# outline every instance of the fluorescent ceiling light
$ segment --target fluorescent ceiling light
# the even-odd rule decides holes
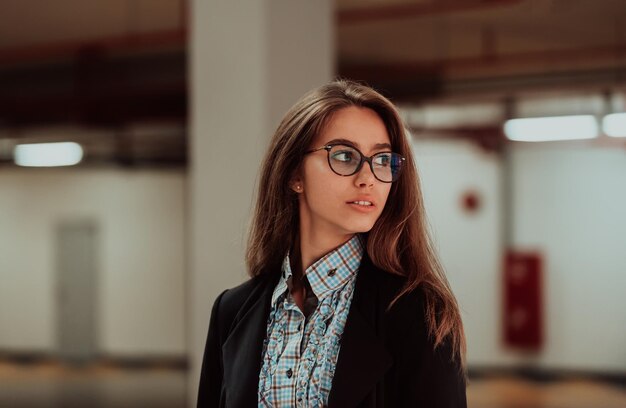
[[[626,137],[626,113],[615,113],[604,116],[602,123],[603,131],[606,135],[614,137]]]
[[[506,135],[508,139],[518,141],[547,141],[564,140],[589,139],[597,137],[598,133],[598,125],[594,115],[573,115],[571,116],[563,116],[532,118],[511,119],[505,122],[504,129]]]
[[[22,144],[15,146],[13,153],[16,165],[31,167],[44,167],[67,166],[75,165],[80,162],[83,156],[83,149],[79,144],[72,142],[62,142],[58,143],[44,143]]]
[[[496,123],[501,123],[504,117],[504,104],[494,103],[452,104],[440,104],[414,108],[408,107],[402,110],[406,113],[406,120],[409,126],[417,128],[436,129],[452,129],[460,127],[468,127],[491,126]]]

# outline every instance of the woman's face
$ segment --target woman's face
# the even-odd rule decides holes
[[[334,237],[344,239],[356,233],[369,231],[381,214],[389,194],[391,183],[384,183],[375,178],[368,163],[364,162],[360,170],[352,176],[340,176],[332,171],[328,163],[328,154],[326,150],[321,150],[305,155],[300,176],[291,187],[300,194],[299,203],[301,227],[320,238],[319,233],[329,238]],[[308,149],[314,149],[339,141],[343,144],[352,145],[368,157],[382,151],[391,151],[390,139],[384,124],[378,115],[371,109],[352,106],[337,111],[331,118],[324,130],[315,137]]]

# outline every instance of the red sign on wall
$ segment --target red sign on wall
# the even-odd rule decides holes
[[[509,250],[505,257],[504,278],[504,340],[506,345],[516,348],[528,350],[539,350],[543,343],[543,326],[542,275],[543,263],[541,255],[535,252],[520,252]]]

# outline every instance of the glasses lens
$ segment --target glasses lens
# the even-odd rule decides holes
[[[381,181],[388,182],[396,181],[400,174],[402,163],[402,158],[399,154],[388,152],[385,152],[374,155],[372,158],[372,166],[376,177]]]
[[[348,176],[355,173],[361,161],[361,155],[359,151],[349,146],[343,145],[334,145],[329,152],[329,162],[332,170],[339,175]],[[398,179],[403,163],[402,156],[396,153],[386,152],[382,152],[372,156],[372,166],[374,174],[379,181],[388,182],[392,182]]]
[[[329,152],[329,162],[332,170],[337,174],[346,176],[355,173],[356,170],[361,160],[361,155],[356,149],[343,145],[334,145]]]

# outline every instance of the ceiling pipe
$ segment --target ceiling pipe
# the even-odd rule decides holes
[[[59,43],[0,49],[0,65],[6,65],[33,62],[41,62],[45,60],[71,59],[87,50],[97,50],[103,53],[112,51],[116,53],[166,47],[181,47],[185,45],[186,34],[185,30],[176,29],[176,30],[163,31],[130,36],[126,35],[102,38],[87,41],[83,40]]]
[[[426,3],[397,4],[351,8],[339,11],[337,14],[337,19],[340,24],[350,24],[394,19],[413,18],[438,14],[489,9],[497,7],[510,6],[521,3],[524,0],[458,0],[450,1],[432,0]]]

